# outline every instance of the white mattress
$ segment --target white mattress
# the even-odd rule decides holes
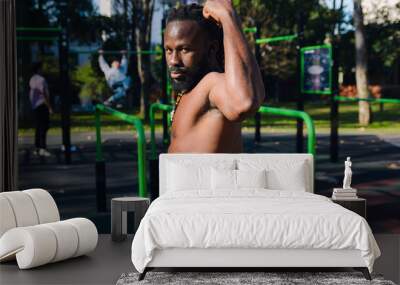
[[[379,256],[380,252],[369,226],[364,218],[332,202],[326,197],[305,192],[267,190],[265,189],[249,189],[237,191],[224,191],[216,193],[195,191],[170,192],[160,197],[153,202],[142,220],[132,243],[132,261],[136,269],[141,273],[153,257],[155,249],[180,248],[208,248],[301,249],[335,249],[360,250],[363,260],[371,272],[374,260]]]

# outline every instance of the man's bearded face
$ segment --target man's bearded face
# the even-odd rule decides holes
[[[165,38],[164,38],[166,58],[173,89],[176,92],[187,92],[194,88],[209,70],[208,65],[208,42],[204,32],[197,22],[190,20],[183,20],[181,21],[171,21],[167,26],[164,34]]]

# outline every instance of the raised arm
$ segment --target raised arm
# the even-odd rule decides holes
[[[221,77],[216,80],[212,80],[217,83],[210,89],[210,99],[224,115],[228,120],[237,121],[241,121],[250,116],[254,115],[264,100],[265,95],[264,86],[259,68],[255,58],[248,45],[247,41],[242,32],[239,18],[233,8],[231,1],[227,0],[207,0],[203,9],[203,13],[206,18],[210,18],[217,22],[222,28],[224,36],[225,74],[215,74],[214,77]]]
[[[121,51],[122,55],[122,57],[120,67],[122,73],[126,75],[126,74],[128,70],[128,59],[127,61],[126,51]]]
[[[110,68],[106,61],[105,60],[102,53],[101,52],[98,59],[100,68],[106,76],[107,77],[110,70]]]

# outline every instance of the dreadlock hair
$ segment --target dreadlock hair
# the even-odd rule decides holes
[[[223,37],[223,33],[222,28],[217,25],[214,21],[204,18],[203,13],[203,6],[194,3],[189,5],[182,5],[176,8],[171,9],[167,18],[166,23],[167,24],[174,21],[185,21],[183,20],[195,21],[206,33],[209,37],[211,41],[216,41],[217,45],[217,50],[216,57],[219,67],[223,72],[224,68],[224,58]]]

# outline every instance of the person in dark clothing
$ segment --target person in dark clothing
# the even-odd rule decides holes
[[[41,74],[42,62],[34,63],[33,70],[33,75],[30,80],[29,84],[30,88],[29,96],[30,100],[33,110],[35,118],[36,127],[35,128],[35,145],[36,149],[34,152],[34,154],[47,157],[51,155],[47,150],[46,139],[47,132],[49,128],[49,124],[50,120],[49,115],[53,113],[50,103],[49,96],[49,92],[47,83],[45,79]]]

